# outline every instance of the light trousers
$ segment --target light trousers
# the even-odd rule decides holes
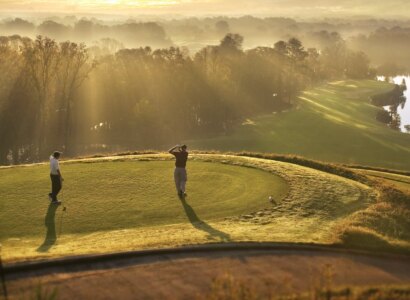
[[[176,167],[174,171],[174,178],[177,192],[180,193],[184,193],[187,179],[187,173],[185,168],[177,167]]]

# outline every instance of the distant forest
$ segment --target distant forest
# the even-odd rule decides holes
[[[336,39],[344,39],[348,48],[365,52],[371,60],[374,67],[379,67],[385,72],[410,72],[410,20],[361,19],[355,18],[296,20],[289,18],[272,17],[268,18],[259,18],[251,16],[233,17],[186,18],[178,19],[153,19],[137,20],[133,19],[123,20],[100,20],[93,18],[78,18],[74,16],[65,17],[52,17],[45,19],[36,19],[26,20],[19,18],[11,18],[0,21],[0,31],[3,36],[17,35],[29,37],[33,39],[38,35],[46,36],[61,42],[69,40],[78,43],[86,43],[88,47],[99,46],[102,39],[108,38],[117,41],[116,47],[129,48],[144,47],[148,46],[154,49],[174,46],[186,48],[192,55],[207,45],[217,45],[224,36],[229,33],[237,33],[244,37],[243,47],[245,50],[261,46],[271,47],[279,40],[288,40],[293,37],[303,41],[306,48],[314,47],[321,51]]]
[[[224,134],[229,134],[234,125],[254,115],[289,109],[295,104],[298,94],[306,88],[327,80],[375,78],[377,70],[371,66],[369,57],[360,47],[380,41],[381,37],[400,30],[400,35],[409,33],[410,29],[381,29],[369,36],[359,35],[350,44],[337,32],[320,31],[312,33],[307,46],[300,39],[293,37],[277,40],[270,46],[245,47],[244,35],[226,32],[232,26],[225,20],[213,20],[212,34],[216,31],[223,36],[216,44],[205,45],[194,52],[183,46],[175,46],[160,24],[152,23],[138,23],[102,25],[92,21],[78,21],[71,25],[60,24],[60,31],[55,31],[56,21],[45,21],[38,25],[19,19],[3,22],[2,27],[15,33],[17,23],[28,36],[30,31],[44,34],[33,38],[15,34],[0,37],[0,160],[0,164],[14,164],[44,160],[54,148],[64,151],[66,156],[133,149],[163,148],[179,140]],[[149,45],[151,38],[164,47],[142,46],[123,46],[128,38]],[[90,43],[99,26],[107,26],[107,32],[115,32],[116,39],[109,35],[94,36],[99,40]],[[387,61],[380,65],[390,72],[396,72],[399,66],[392,62]],[[75,28],[86,22],[93,30],[85,31]],[[189,25],[196,20],[185,20]],[[74,32],[84,35],[81,39]],[[292,20],[279,20],[286,23]],[[70,36],[73,41],[66,41]]]

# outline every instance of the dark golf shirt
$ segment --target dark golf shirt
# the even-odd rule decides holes
[[[188,156],[188,152],[184,152],[180,151],[182,152],[172,152],[172,153],[176,158],[175,166],[177,167],[184,168],[186,167],[186,164]]]

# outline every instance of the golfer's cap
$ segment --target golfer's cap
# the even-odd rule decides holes
[[[58,156],[62,154],[62,152],[58,151],[54,151],[53,154],[53,156]]]
[[[184,144],[180,147],[182,148],[186,148],[188,147]]]

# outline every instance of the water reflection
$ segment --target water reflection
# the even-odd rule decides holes
[[[390,127],[397,129],[403,132],[410,132],[410,106],[409,101],[406,101],[406,99],[410,99],[410,76],[398,76],[388,79],[388,81],[404,87],[403,96],[398,103],[391,105],[383,106],[384,109],[389,112],[392,118],[392,123],[391,121]],[[384,76],[379,76],[378,80],[384,81],[386,80]]]

